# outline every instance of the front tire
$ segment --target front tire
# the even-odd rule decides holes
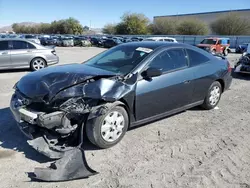
[[[214,48],[211,52],[212,55],[216,55],[216,50]]]
[[[111,147],[115,145],[122,140],[128,128],[129,122],[128,114],[127,113],[125,109],[121,106],[114,106],[110,108],[110,109],[106,114],[96,118],[87,121],[86,128],[86,132],[87,136],[91,143],[92,143],[98,147],[103,149]]]
[[[207,93],[203,104],[202,105],[203,108],[207,110],[210,110],[215,108],[218,104],[220,100],[222,92],[222,88],[221,84],[217,81],[213,82],[209,89]]]
[[[227,56],[229,52],[228,49],[225,49],[223,53],[225,57],[226,56]]]

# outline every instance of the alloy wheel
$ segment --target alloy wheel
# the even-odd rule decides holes
[[[209,103],[213,106],[217,104],[220,98],[221,92],[220,87],[216,86],[214,86],[211,90],[210,92]]]
[[[35,59],[33,62],[33,66],[34,70],[39,70],[45,68],[46,64],[44,60],[40,59]]]

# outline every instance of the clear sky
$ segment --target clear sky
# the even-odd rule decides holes
[[[128,11],[133,12],[143,13],[152,20],[154,16],[178,14],[225,10],[236,9],[250,9],[250,0],[173,0],[70,0],[72,1],[66,0],[0,0],[0,26],[10,25],[15,22],[50,22],[54,20],[62,19],[70,17],[74,17],[80,21],[82,25],[91,25],[91,27],[99,28],[108,23],[115,23],[119,22],[120,18],[123,13]]]

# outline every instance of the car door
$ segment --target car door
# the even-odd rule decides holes
[[[191,70],[194,74],[194,81],[193,79],[194,90],[192,98],[192,102],[194,102],[203,101],[208,90],[208,89],[214,80],[214,75],[218,70],[218,68],[211,63],[210,62],[210,58],[205,55],[203,51],[201,53],[193,49],[186,49],[187,54],[189,59],[190,68]]]
[[[7,40],[2,40],[4,41],[0,41],[0,68],[6,68],[10,67],[11,64],[10,55],[9,45]]]
[[[182,48],[175,48],[173,49],[165,50],[156,55],[149,63],[145,68],[146,69],[150,67],[161,69],[163,73],[161,76],[156,77],[149,79],[140,78],[137,84],[136,91],[136,99],[135,103],[136,111],[136,121],[140,120],[160,114],[169,111],[180,108],[186,105],[190,104],[192,98],[193,88],[192,79],[193,81],[193,73],[189,70],[188,65],[188,61],[185,52]]]
[[[29,66],[30,61],[32,57],[33,49],[30,49],[29,45],[30,46],[34,46],[29,43],[25,41],[13,40],[12,39],[11,48],[11,62],[13,67]]]

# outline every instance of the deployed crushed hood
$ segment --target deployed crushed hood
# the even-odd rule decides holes
[[[115,76],[115,73],[96,68],[92,67],[82,64],[73,64],[69,65],[57,66],[43,69],[36,72],[30,73],[25,76],[19,81],[17,85],[17,89],[23,94],[31,99],[39,99],[50,98],[56,95],[60,91],[65,88],[81,83],[89,79],[97,77],[103,77],[105,78]]]

